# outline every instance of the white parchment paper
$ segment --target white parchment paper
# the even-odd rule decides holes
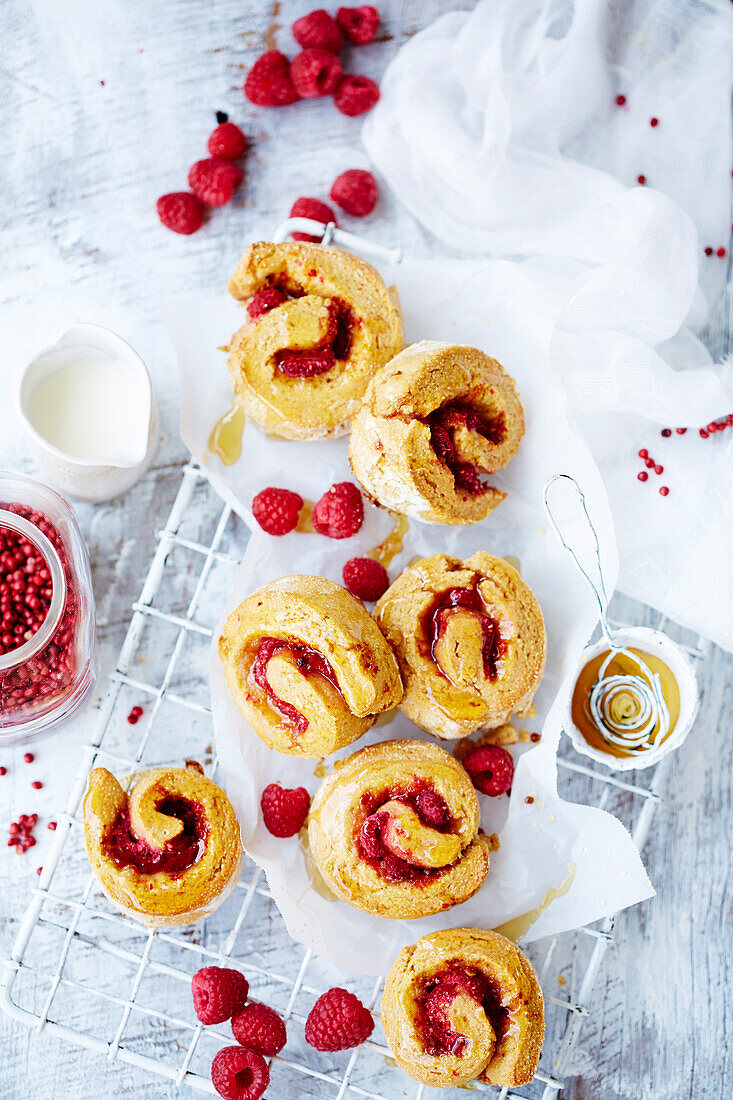
[[[500,360],[517,381],[525,409],[526,434],[516,458],[492,480],[509,496],[485,522],[466,528],[447,528],[411,522],[402,552],[389,569],[393,579],[412,557],[441,551],[465,557],[478,549],[516,557],[543,610],[548,634],[547,671],[536,698],[537,716],[517,724],[520,730],[542,733],[541,742],[512,746],[516,769],[511,798],[481,798],[483,829],[501,836],[486,883],[473,899],[441,915],[407,923],[374,917],[325,896],[315,887],[300,839],[276,840],[264,829],[259,812],[259,796],[269,782],[317,790],[316,762],[281,755],[267,748],[249,727],[229,697],[216,650],[217,628],[211,654],[210,679],[217,748],[249,853],[262,868],[291,935],[343,970],[378,974],[387,970],[399,948],[432,930],[463,925],[491,928],[541,907],[549,890],[570,887],[543,909],[526,934],[525,941],[583,925],[650,896],[654,893],[631,837],[619,821],[602,811],[565,802],[557,797],[555,758],[570,678],[597,619],[593,599],[549,527],[542,509],[542,487],[553,472],[571,473],[581,485],[599,535],[608,591],[616,584],[617,560],[612,523],[601,477],[587,447],[568,418],[564,396],[547,362],[548,325],[543,305],[552,295],[552,285],[539,270],[504,261],[410,261],[380,270],[399,290],[405,314],[406,342],[432,338],[477,345]],[[194,456],[205,466],[216,489],[252,524],[249,509],[253,495],[266,485],[284,486],[316,500],[333,482],[350,478],[346,439],[298,444],[268,438],[248,423],[239,462],[228,468],[207,451],[212,426],[232,403],[222,347],[243,320],[242,309],[224,295],[218,299],[166,302],[163,310],[180,362],[182,385],[181,435]],[[355,538],[339,541],[297,532],[275,539],[255,529],[220,621],[253,589],[288,572],[318,573],[340,583],[343,562],[370,549],[388,533],[393,523],[387,514],[367,504],[364,526]],[[397,710],[360,741],[327,759],[325,767],[370,742],[400,737],[427,737]]]

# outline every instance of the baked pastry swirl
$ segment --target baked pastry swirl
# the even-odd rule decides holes
[[[501,727],[511,714],[524,712],[531,703],[544,671],[546,638],[542,613],[533,592],[513,567],[503,559],[480,550],[466,561],[440,554],[419,560],[403,572],[376,604],[374,615],[397,656],[405,688],[400,707],[411,720],[430,733],[448,739],[465,736],[481,728]]]
[[[288,439],[313,439],[344,434],[376,369],[387,362],[402,347],[402,321],[396,289],[388,289],[374,267],[349,252],[317,244],[256,242],[247,249],[229,284],[229,292],[238,300],[248,302],[249,319],[231,339],[228,364],[235,400],[243,405],[248,416],[269,433]]]
[[[491,931],[472,928],[458,928],[429,934],[401,951],[387,976],[381,1009],[384,1032],[393,1056],[408,1075],[432,1087],[460,1086],[476,1078],[491,1085],[511,1088],[529,1083],[535,1075],[544,1036],[544,1001],[535,971],[523,952],[504,936]]]
[[[191,923],[212,912],[235,887],[240,874],[242,853],[239,825],[234,811],[224,791],[204,775],[200,765],[190,760],[185,767],[157,768],[130,776],[123,787],[106,768],[94,768],[89,774],[83,809],[85,845],[90,863],[107,897],[128,914],[150,927],[165,927]]]
[[[288,575],[258,589],[229,615],[219,641],[219,652],[229,689],[243,716],[267,745],[284,753],[309,758],[321,758],[360,738],[373,724],[378,714],[397,705],[402,695],[402,685],[395,657],[375,622],[361,602],[337,584],[318,576]]]
[[[467,900],[481,887],[489,871],[490,840],[479,832],[480,817],[476,793],[464,768],[441,747],[418,741],[396,740],[371,745],[353,754],[323,781],[311,805],[308,828],[310,851],[323,878],[337,896],[352,905],[373,914],[393,918],[416,918],[440,912]]]
[[[516,452],[524,431],[523,409],[513,380],[496,360],[472,347],[424,341],[405,348],[374,376],[368,387],[361,408],[352,423],[349,452],[352,470],[368,494],[383,506],[420,520],[443,524],[468,524],[484,519],[507,495],[488,485],[483,477],[505,466]]]

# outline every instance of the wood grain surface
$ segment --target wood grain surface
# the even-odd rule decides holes
[[[75,320],[100,321],[127,337],[150,366],[160,410],[163,436],[153,471],[128,494],[108,504],[77,509],[93,562],[103,672],[110,670],[186,459],[177,431],[177,381],[173,354],[159,317],[160,297],[221,287],[248,240],[271,232],[300,193],[324,198],[337,172],[368,164],[359,140],[360,121],[342,117],[329,102],[303,102],[285,111],[260,110],[247,103],[241,92],[243,76],[265,44],[294,52],[289,25],[313,4],[248,0],[3,0],[0,4],[0,149],[2,264],[0,271],[0,465],[32,473],[13,409],[15,380],[22,364]],[[728,1043],[731,1020],[730,952],[731,706],[731,658],[713,648],[700,670],[704,701],[695,729],[669,766],[666,792],[644,854],[658,897],[618,918],[615,940],[595,986],[590,1012],[567,1074],[566,1100],[715,1100],[733,1096],[733,1071]],[[1,952],[7,955],[51,836],[43,827],[64,800],[96,716],[92,706],[63,733],[34,747],[34,764],[23,763],[23,748],[0,750],[2,823],[36,810],[41,816],[38,847],[21,859],[3,846],[0,861]],[[172,1084],[37,1033],[0,1015],[0,1096],[21,1100],[90,1100],[107,1095],[151,1100],[178,1095]],[[154,199],[165,191],[185,189],[188,166],[205,153],[215,110],[227,110],[249,137],[245,183],[230,206],[211,212],[205,228],[191,239],[168,234],[158,224]],[[383,0],[384,23],[374,45],[350,52],[349,67],[378,79],[399,45],[443,11],[473,5],[435,0]],[[343,225],[418,257],[434,254],[438,246],[386,190],[374,215],[358,224],[344,216]],[[273,958],[290,949],[281,923],[267,919],[258,948]],[[718,354],[729,346],[729,304],[726,299],[706,335]],[[617,598],[615,617],[637,622],[657,622],[650,612]],[[41,792],[29,788],[35,777],[45,781]]]

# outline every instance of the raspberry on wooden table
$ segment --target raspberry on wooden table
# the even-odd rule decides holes
[[[231,200],[235,187],[242,181],[242,173],[240,168],[230,160],[222,160],[215,158],[207,158],[195,162],[189,172],[188,181],[192,191],[205,205],[213,207],[223,206]]]
[[[337,108],[340,112],[350,117],[355,117],[367,112],[376,104],[380,97],[379,87],[372,79],[360,74],[347,74],[341,80],[334,94],[334,101]]]
[[[210,966],[201,969],[193,976],[191,986],[194,1008],[199,1021],[206,1025],[221,1023],[242,1009],[246,1001],[249,987],[246,978],[236,969]]]
[[[203,205],[196,196],[189,192],[175,192],[164,195],[157,199],[156,208],[160,221],[166,228],[183,235],[190,235],[194,233],[201,227],[203,220]]]
[[[226,1100],[258,1100],[264,1093],[269,1083],[269,1070],[266,1063],[260,1054],[241,1046],[229,1046],[218,1051],[213,1060],[211,1070],[212,1083],[218,1094]]]
[[[302,196],[295,200],[290,211],[290,217],[302,217],[321,222],[326,225],[330,222],[337,223],[335,214],[330,206],[318,199],[312,197]],[[293,240],[306,241],[318,244],[322,238],[301,232],[292,232]]]
[[[287,300],[287,295],[282,291],[275,287],[266,287],[255,295],[250,301],[247,306],[247,312],[250,319],[254,320],[280,305]]]
[[[336,23],[347,38],[356,45],[368,44],[375,38],[380,22],[380,17],[376,7],[365,5],[357,8],[342,7],[338,9],[336,15]]]
[[[387,571],[383,565],[376,560],[366,557],[355,557],[346,562],[342,571],[343,582],[348,591],[358,598],[365,602],[374,602],[380,598],[389,586],[389,579]]]
[[[292,34],[302,49],[319,47],[335,53],[341,48],[342,36],[336,21],[325,9],[316,9],[296,20],[292,26]]]
[[[330,192],[330,198],[347,213],[353,216],[360,217],[370,214],[374,209],[378,201],[379,193],[377,182],[372,173],[366,170],[358,169],[351,169],[340,174],[333,183]]]
[[[352,482],[343,482],[333,485],[314,505],[311,518],[314,529],[319,533],[335,539],[351,537],[359,531],[364,520],[363,501],[359,489]]]
[[[491,745],[477,748],[464,759],[463,764],[470,776],[474,786],[482,793],[496,797],[511,790],[514,771],[514,762],[510,753],[503,747]]]
[[[252,506],[253,516],[260,526],[266,533],[277,536],[282,536],[290,532],[297,526],[300,510],[303,506],[303,498],[297,493],[284,489],[269,487],[261,491],[254,497]]]
[[[286,1044],[287,1037],[285,1023],[276,1011],[269,1006],[256,1002],[251,1002],[232,1018],[231,1024],[233,1036],[238,1043],[266,1057],[272,1057],[280,1052]]]
[[[329,50],[317,47],[304,50],[293,59],[290,70],[293,85],[301,97],[314,98],[330,95],[335,91],[342,76],[342,66],[337,56]]]
[[[233,160],[242,156],[246,150],[247,144],[246,137],[235,123],[227,121],[218,125],[211,134],[208,140],[207,147],[211,157],[226,160]]]
[[[261,797],[261,808],[265,826],[272,835],[281,838],[286,838],[296,835],[304,825],[310,808],[310,796],[305,788],[301,787],[292,789],[284,788],[278,783],[272,783],[265,788]]]
[[[331,989],[319,997],[308,1016],[305,1027],[305,1038],[307,1043],[322,1052],[331,1052],[350,1048],[360,1045],[372,1034],[374,1022],[370,1012],[355,995],[340,987]]]
[[[275,107],[287,106],[295,102],[300,98],[293,85],[290,74],[290,64],[286,56],[277,50],[270,50],[263,54],[255,62],[244,83],[244,94],[249,101],[258,106]]]

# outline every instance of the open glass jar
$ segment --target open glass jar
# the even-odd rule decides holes
[[[76,711],[92,690],[95,678],[96,637],[93,593],[88,555],[79,527],[69,506],[59,494],[28,477],[0,470],[0,744],[29,740],[49,732]]]

